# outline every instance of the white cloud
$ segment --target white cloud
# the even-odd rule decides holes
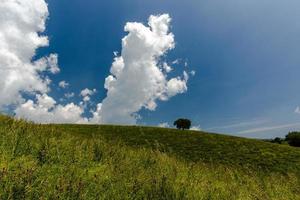
[[[44,57],[34,62],[35,65],[39,71],[43,71],[48,70],[50,73],[55,74],[60,72],[60,70],[58,66],[58,55],[56,54],[51,54],[47,57]]]
[[[49,90],[48,85],[51,79],[40,73],[45,72],[56,73],[60,70],[57,65],[57,55],[53,54],[35,61],[32,61],[37,48],[49,45],[48,44],[48,38],[39,34],[45,30],[45,21],[48,16],[48,12],[47,5],[44,0],[2,0],[0,4],[0,86],[0,108],[7,105],[16,104],[22,102],[23,99],[20,93],[23,92],[31,93],[40,92],[44,93]]]
[[[59,83],[59,87],[63,88],[67,88],[69,85],[69,83],[63,80],[64,81],[60,81]]]
[[[173,96],[177,94],[177,93],[181,93],[186,91],[187,89],[185,82],[184,82],[179,78],[173,78],[169,81],[168,81],[167,85],[168,91],[167,89],[168,93],[168,96]]]
[[[90,97],[96,93],[97,92],[96,89],[91,90],[87,88],[86,88],[80,92],[80,94],[83,98],[83,101],[86,102],[90,101]]]
[[[102,103],[98,103],[95,111],[92,111],[93,117],[89,119],[90,123],[98,123],[102,121],[100,114],[101,109],[102,107]]]
[[[91,90],[87,88],[86,88],[80,92],[80,95],[84,97],[86,96],[90,96],[94,94],[96,91],[96,89]]]
[[[165,122],[161,123],[160,124],[159,122],[158,127],[165,128],[169,128],[170,127],[169,123]]]
[[[88,123],[87,119],[83,117],[87,103],[96,90],[84,89],[79,93],[84,100],[77,105],[71,102],[65,105],[58,104],[53,98],[48,95],[51,80],[46,74],[54,74],[59,72],[58,61],[58,54],[53,54],[34,60],[35,54],[38,48],[48,46],[48,37],[40,35],[45,31],[45,23],[48,16],[48,9],[45,0],[1,0],[0,6],[0,109],[12,104],[16,105],[15,116],[42,123]],[[186,91],[188,75],[185,71],[183,77],[172,78],[168,80],[166,73],[173,69],[169,66],[160,66],[160,58],[166,54],[168,50],[173,49],[175,45],[173,33],[169,33],[169,24],[171,20],[168,14],[157,16],[150,15],[148,26],[136,22],[126,23],[125,30],[129,34],[122,39],[122,50],[119,57],[117,52],[114,52],[115,58],[110,70],[111,74],[106,78],[104,86],[107,90],[107,96],[92,112],[93,116],[89,121],[95,123],[103,123],[134,124],[140,116],[136,113],[143,108],[151,110],[155,110],[157,106],[157,100],[166,100],[175,95]],[[65,88],[70,84],[61,80],[58,87]],[[65,98],[73,97],[75,93],[64,93]],[[36,98],[32,100],[22,93],[29,93]]]
[[[96,114],[101,117],[101,122],[108,123],[135,124],[137,119],[135,114],[143,108],[151,110],[155,110],[157,100],[167,100],[171,97],[179,93],[184,93],[187,89],[187,78],[182,78],[178,77],[167,80],[166,74],[162,70],[159,64],[160,59],[168,50],[173,49],[175,45],[174,40],[174,35],[169,32],[169,24],[171,19],[167,13],[163,15],[157,16],[150,15],[149,19],[148,26],[135,22],[127,23],[124,30],[129,33],[122,40],[122,48],[121,55],[115,58],[110,70],[111,74],[106,78],[104,87],[107,89],[107,97],[103,100],[101,109]]]
[[[172,61],[172,64],[179,64],[180,60],[179,59],[175,59],[177,60]]]
[[[187,83],[187,78],[183,80],[179,77],[175,78],[173,78],[168,81],[167,84],[167,93],[169,97],[175,96],[176,94],[185,92],[186,90],[187,92],[187,88],[186,81]],[[186,72],[185,75],[186,77]]]
[[[200,131],[201,129],[200,125],[196,126],[193,126],[189,129],[191,130]]]
[[[193,76],[195,76],[196,72],[197,71],[193,70],[189,73]]]
[[[73,103],[70,103],[64,106],[56,103],[54,99],[45,94],[42,95],[36,95],[36,102],[29,100],[19,106],[15,111],[17,117],[30,120],[35,122],[42,123],[88,123],[87,119],[81,117],[84,111],[82,107],[78,106]]]
[[[116,80],[114,77],[115,76],[110,75],[109,76],[105,78],[105,82],[104,87],[105,89],[109,90],[113,89],[113,85]]]
[[[55,74],[59,72],[58,61],[58,54],[52,54],[33,61],[37,48],[41,47],[48,46],[48,38],[40,35],[45,29],[45,22],[48,16],[48,9],[45,0],[2,0],[0,4],[0,97],[0,107],[15,104],[17,108],[15,111],[16,116],[37,122],[46,123],[81,123],[87,121],[80,116],[84,112],[82,108],[72,103],[63,106],[56,103],[54,99],[47,95],[51,81],[47,76],[47,73]],[[35,101],[31,100],[25,100],[21,93],[30,93],[36,97]]]
[[[115,57],[110,70],[111,74],[115,76],[116,77],[120,76],[119,75],[122,71],[124,67],[124,62],[122,57]]]
[[[84,102],[86,102],[90,101],[90,96],[84,96],[83,99]]]
[[[36,95],[37,101],[37,105],[38,103],[39,107],[44,108],[51,109],[55,106],[56,102],[54,99],[45,94],[41,95]]]
[[[66,93],[63,95],[67,98],[71,98],[75,96],[76,95],[72,92],[70,93]]]
[[[171,66],[169,66],[165,61],[163,64],[163,69],[168,73],[172,71],[173,70]]]

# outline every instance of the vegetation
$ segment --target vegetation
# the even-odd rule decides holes
[[[273,138],[275,139],[270,140],[270,142],[280,144],[284,144],[285,143],[285,139],[284,139],[277,137]]]
[[[186,129],[190,129],[191,125],[191,121],[189,119],[185,119],[181,118],[179,119],[178,119],[175,121],[174,121],[173,125],[177,127],[177,129],[182,129],[182,130]]]
[[[40,125],[14,120],[8,117],[0,116],[0,199],[163,199],[239,199],[243,200],[252,199],[300,199],[300,149],[288,146],[269,143],[261,141],[193,131],[181,131],[173,129],[167,129],[147,127],[121,126],[71,125]]]
[[[291,146],[300,147],[300,132],[291,132],[286,136],[286,140]]]

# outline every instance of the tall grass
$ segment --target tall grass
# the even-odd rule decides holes
[[[42,126],[21,121],[17,121],[4,117],[0,117],[0,156],[0,199],[198,199],[217,199],[239,199],[243,200],[252,199],[260,199],[264,200],[273,199],[289,199],[293,200],[300,199],[299,176],[293,173],[282,174],[277,172],[264,174],[251,169],[235,167],[220,164],[216,165],[189,161],[171,154],[165,153],[156,148],[138,148],[126,145],[118,140],[108,140],[97,134],[90,134],[89,137],[65,132],[53,125]]]

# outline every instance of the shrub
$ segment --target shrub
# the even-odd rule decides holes
[[[300,147],[300,132],[290,132],[290,134],[289,132],[287,136],[286,134],[286,140],[289,144],[289,145],[297,147]]]
[[[284,140],[278,137],[277,137],[275,138],[271,141],[273,143],[282,144],[283,141]]]

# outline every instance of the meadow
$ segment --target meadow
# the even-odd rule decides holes
[[[300,199],[300,149],[284,145],[274,144],[258,140],[235,137],[196,131],[184,131],[151,127],[100,125],[41,125],[13,119],[6,116],[0,116],[0,199],[163,199],[197,199],[202,200],[238,199],[242,200],[259,199],[264,200],[278,199],[282,200],[287,199],[295,200]]]

